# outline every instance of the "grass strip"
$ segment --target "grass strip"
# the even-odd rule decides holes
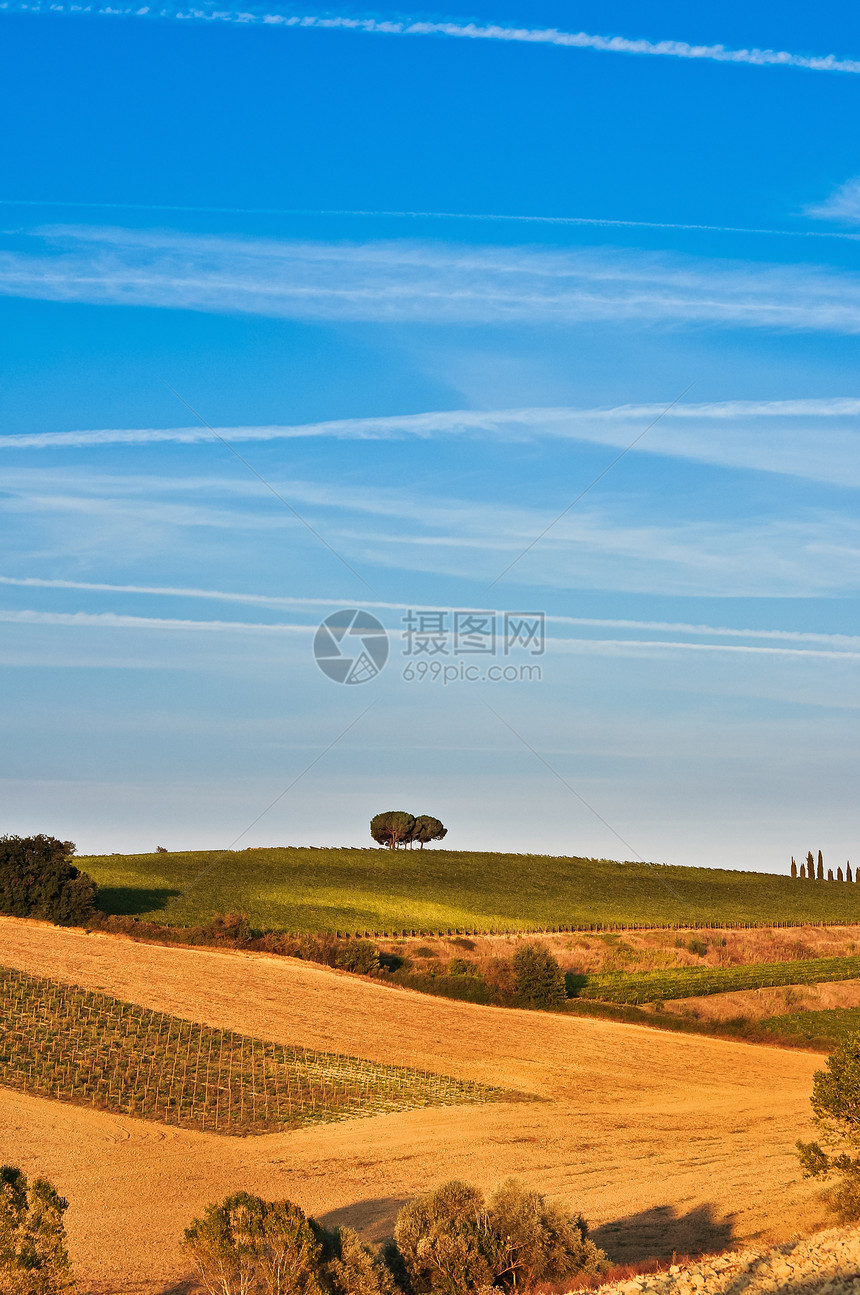
[[[0,1086],[200,1131],[235,1135],[256,1134],[425,1107],[523,1099],[523,1095],[434,1073],[269,1042],[175,1017],[72,985],[0,967]]]
[[[747,989],[838,981],[860,977],[860,955],[713,968],[699,967],[641,972],[585,974],[567,973],[566,983],[568,996],[632,1005],[716,994]]]
[[[860,1033],[860,1007],[804,1011],[766,1018],[760,1022],[762,1028],[782,1037],[790,1037],[811,1045],[824,1045],[831,1047],[854,1033]]]
[[[235,851],[200,851],[80,857],[75,862],[97,882],[103,912],[184,926],[203,925],[218,914],[245,912],[253,929],[304,932],[392,933],[461,930],[495,932],[617,925],[691,926],[860,921],[860,884],[817,882],[755,872],[658,865],[587,858],[438,849],[388,851],[383,849],[275,847]],[[195,882],[205,872],[205,885]]]

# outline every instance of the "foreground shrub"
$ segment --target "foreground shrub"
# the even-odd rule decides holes
[[[226,1198],[222,1204],[207,1206],[202,1220],[195,1219],[185,1233],[184,1246],[191,1255],[199,1277],[210,1295],[319,1295],[321,1290],[318,1280],[322,1250],[317,1231],[298,1206],[288,1201],[270,1203],[242,1191]]]
[[[0,912],[17,917],[36,917],[63,925],[85,924],[96,910],[96,884],[91,878],[77,869],[70,861],[76,847],[72,843],[41,834],[31,837],[5,836],[0,839]]]
[[[850,1154],[860,1148],[860,1034],[852,1034],[827,1057],[827,1069],[815,1072],[811,1102],[814,1121],[822,1135],[823,1146],[818,1141],[809,1143],[797,1142],[798,1154],[805,1176],[826,1179],[836,1176],[836,1183],[826,1194],[830,1207],[842,1222],[849,1222],[860,1219],[860,1156]],[[836,1154],[829,1154],[825,1147],[831,1148]]]
[[[561,1282],[578,1275],[600,1274],[610,1267],[606,1256],[587,1237],[587,1227],[581,1216],[574,1216],[516,1180],[507,1179],[485,1200],[480,1189],[454,1180],[406,1205],[398,1214],[394,1238],[415,1295],[462,1295],[491,1287],[507,1290],[526,1289],[538,1282]]]
[[[30,1184],[21,1169],[4,1165],[0,1170],[0,1289],[4,1295],[62,1295],[76,1289],[67,1251],[63,1216],[68,1204],[47,1180],[37,1178]]]
[[[545,946],[538,944],[524,944],[515,951],[512,960],[516,986],[516,1000],[519,1006],[535,1008],[558,1008],[564,1005],[566,998],[565,980],[563,971],[555,958]]]
[[[333,1295],[396,1295],[397,1287],[383,1254],[375,1254],[361,1242],[356,1232],[349,1228],[343,1228],[330,1235],[328,1249],[331,1256],[323,1267],[324,1282]]]

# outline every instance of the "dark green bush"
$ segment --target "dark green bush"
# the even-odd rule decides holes
[[[370,940],[359,940],[343,944],[336,953],[333,966],[357,974],[369,974],[380,969],[379,951]]]
[[[563,1006],[566,998],[565,976],[556,959],[544,945],[529,943],[521,946],[514,952],[512,960],[516,981],[516,1000],[519,1006],[538,1008],[557,1008]]]
[[[46,1179],[36,1179],[30,1184],[21,1169],[4,1165],[0,1170],[0,1289],[4,1295],[62,1295],[76,1289],[66,1247],[63,1215],[69,1205]]]
[[[75,850],[74,843],[39,834],[28,838],[5,836],[0,839],[0,912],[19,917],[35,917],[62,925],[83,925],[95,914],[97,889],[94,881],[72,864],[71,857]]]
[[[459,958],[454,958],[449,961],[447,968],[448,975],[469,975],[478,978],[482,978],[481,968],[476,964],[467,960]]]

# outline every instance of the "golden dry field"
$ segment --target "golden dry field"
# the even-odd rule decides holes
[[[723,1248],[737,1241],[781,1240],[824,1219],[814,1186],[802,1180],[792,1150],[796,1137],[809,1135],[809,1093],[821,1055],[651,1030],[645,1027],[442,1000],[287,959],[228,951],[167,947],[0,917],[0,964],[31,973],[65,980],[158,1010],[260,1038],[421,1068],[537,1094],[543,1101],[413,1111],[257,1137],[235,1138],[193,1132],[0,1090],[0,1159],[50,1177],[71,1203],[66,1222],[83,1295],[163,1295],[184,1290],[188,1269],[177,1246],[185,1226],[208,1202],[240,1188],[272,1198],[287,1196],[328,1222],[350,1222],[370,1238],[386,1236],[401,1202],[453,1175],[488,1186],[511,1173],[581,1209],[612,1256],[622,1259]]]

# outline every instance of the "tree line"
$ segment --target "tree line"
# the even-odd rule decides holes
[[[819,849],[817,860],[817,866],[811,851],[808,852],[805,863],[801,862],[799,868],[793,855],[791,861],[790,876],[795,879],[813,879],[821,881],[825,880],[823,853]],[[835,878],[832,867],[827,870],[826,880],[851,883],[860,880],[860,873],[853,877],[850,862],[847,862],[844,875],[841,867],[837,867]]]

